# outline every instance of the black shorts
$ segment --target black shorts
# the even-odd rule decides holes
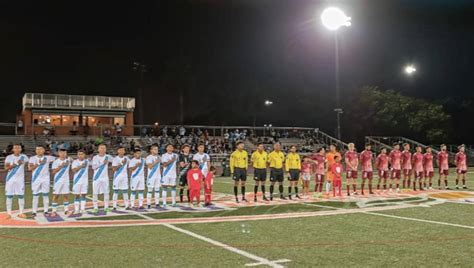
[[[300,176],[300,170],[296,169],[290,169],[289,172],[289,178],[287,178],[291,181],[298,181]]]
[[[278,169],[274,168],[271,168],[270,175],[270,181],[273,182],[283,182],[284,178],[284,173],[283,168]]]
[[[255,168],[254,171],[254,180],[257,181],[266,181],[267,174],[267,170],[265,168],[261,169],[259,169]]]
[[[232,178],[235,181],[246,181],[247,177],[247,170],[243,168],[234,168],[234,172]]]
[[[187,184],[187,180],[186,176],[181,176],[179,179],[179,186],[183,187],[186,186],[187,186],[188,182]]]

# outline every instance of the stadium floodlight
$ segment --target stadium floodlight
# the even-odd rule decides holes
[[[269,106],[273,104],[273,102],[269,100],[265,100],[264,104],[267,106]]]
[[[404,70],[406,74],[410,75],[414,74],[417,70],[416,69],[413,65],[407,65]]]
[[[346,14],[340,9],[336,7],[329,7],[324,10],[321,15],[321,20],[323,25],[328,29],[332,31],[337,31],[340,27],[345,26],[347,27],[351,25],[351,17],[346,16]]]

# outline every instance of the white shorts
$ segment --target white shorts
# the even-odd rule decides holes
[[[166,176],[167,177],[163,177],[160,182],[161,182],[161,185],[166,186],[176,186],[176,177],[172,177]]]
[[[41,179],[37,179],[31,186],[32,192],[33,194],[48,193],[49,193],[50,189],[50,182],[49,180]]]
[[[160,180],[162,179],[160,178],[151,178],[153,179],[148,179],[147,183],[147,187],[149,191],[154,189],[158,190],[161,186]]]
[[[113,190],[128,190],[129,187],[128,182],[128,178],[126,177],[120,177],[115,179],[114,178],[113,185]]]
[[[80,195],[87,194],[88,190],[88,183],[86,182],[79,182],[73,185],[73,194],[78,195]]]
[[[53,189],[53,194],[58,195],[62,195],[69,194],[70,192],[69,185],[69,181],[65,180],[61,180],[54,184]]]
[[[305,181],[310,181],[311,179],[311,174],[307,174],[303,173],[302,175],[301,173],[301,176],[304,182]]]
[[[5,193],[7,196],[10,195],[24,195],[24,191],[25,185],[23,181],[9,180],[11,181],[6,182],[5,189]]]
[[[99,194],[109,194],[109,180],[107,179],[98,179],[94,181],[93,182],[93,193],[94,195]]]
[[[133,191],[141,191],[145,190],[145,187],[144,178],[142,177],[138,178],[132,178],[130,182],[130,189]]]

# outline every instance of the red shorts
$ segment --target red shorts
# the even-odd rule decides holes
[[[316,174],[315,177],[316,183],[320,183],[324,182],[324,175],[322,174]]]
[[[357,179],[358,175],[358,172],[356,171],[352,171],[350,170],[346,172],[346,179]]]
[[[393,179],[397,178],[395,179],[400,179],[401,177],[401,170],[397,170],[393,169],[391,173],[391,178]]]
[[[449,174],[449,170],[447,169],[439,169],[439,174],[442,175],[448,176]]]
[[[333,180],[333,187],[341,187],[342,185],[342,180]]]
[[[371,180],[373,177],[373,172],[371,171],[363,171],[362,176],[363,179],[367,179]]]
[[[411,176],[412,172],[412,169],[403,169],[403,172],[404,176]]]
[[[422,179],[424,175],[424,172],[422,171],[415,171],[414,175],[415,173],[415,178],[418,179]]]
[[[467,170],[458,169],[455,171],[459,174],[466,174],[467,172]]]
[[[379,180],[380,178],[387,179],[389,176],[389,171],[387,170],[379,170],[378,172]]]
[[[192,203],[195,200],[196,198],[199,203],[200,199],[200,195],[201,191],[198,187],[198,189],[190,189],[190,199]]]
[[[425,171],[425,178],[432,178],[434,176],[434,172],[432,171]]]

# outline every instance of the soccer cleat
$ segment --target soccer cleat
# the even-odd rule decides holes
[[[37,215],[37,213],[32,213],[31,216],[33,218],[35,218]]]
[[[265,201],[269,201],[266,196],[263,196],[263,200]]]
[[[236,203],[240,203],[239,202],[238,198],[235,198]]]
[[[290,194],[288,197],[289,200],[292,200],[292,196]]]
[[[160,206],[161,205],[157,204],[156,203],[155,208],[160,208]]]
[[[270,201],[273,201],[273,195],[270,195]]]
[[[397,193],[400,193],[400,189],[398,187],[396,190]]]
[[[48,216],[50,215],[48,211],[44,212],[44,216],[46,217],[50,217]]]
[[[347,193],[347,196],[350,196],[350,193]]]
[[[456,190],[459,190],[459,186],[457,184],[455,187]]]
[[[26,217],[26,215],[22,213],[20,215],[19,213],[17,217],[20,218],[25,219]]]
[[[173,207],[177,207],[180,206],[176,203],[173,203],[172,206]]]
[[[125,210],[133,210],[133,207],[126,207]]]
[[[463,189],[468,189],[468,187],[467,186],[463,186]]]
[[[280,195],[280,199],[283,200],[287,200],[287,198],[286,198],[282,195]]]
[[[298,199],[303,199],[298,195],[294,196]]]
[[[94,214],[98,214],[99,212],[99,210],[97,209],[93,209],[91,212]],[[53,211],[53,213],[54,213],[54,212]]]
[[[445,189],[446,190],[450,190],[450,188],[446,186]]]
[[[113,211],[117,211],[117,207],[113,207],[112,210]]]
[[[242,198],[242,202],[249,202],[244,198]]]
[[[13,217],[9,214],[8,214],[5,219],[8,220],[9,220]]]
[[[147,209],[151,209],[151,205],[147,205]]]
[[[257,202],[257,198],[255,196],[254,198],[254,202]]]
[[[145,207],[141,206],[137,208],[140,210],[143,210],[144,208]]]

